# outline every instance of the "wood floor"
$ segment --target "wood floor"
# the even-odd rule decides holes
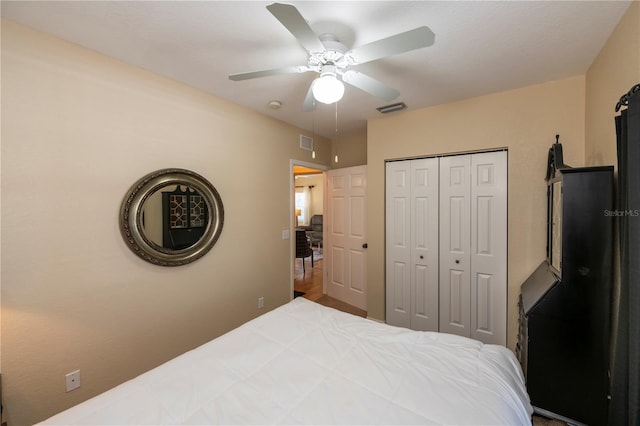
[[[301,291],[305,293],[304,297],[309,300],[316,301],[324,295],[322,287],[323,261],[322,259],[318,259],[314,260],[314,265],[312,268],[310,258],[305,259],[295,259],[294,284],[294,290]],[[303,272],[302,262],[305,261],[305,268],[306,272]]]
[[[294,284],[294,290],[304,292],[303,298],[346,312],[366,318],[368,312],[323,294],[323,259],[315,259],[313,268],[309,257],[305,260],[305,270],[303,272],[302,259],[295,259]]]

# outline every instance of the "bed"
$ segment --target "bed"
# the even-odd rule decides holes
[[[416,331],[391,326],[338,311],[301,298],[296,299],[154,369],[46,420],[41,424],[155,424],[457,424],[483,424],[520,425],[531,424],[532,409],[525,389],[522,372],[513,353],[506,348],[448,334]]]

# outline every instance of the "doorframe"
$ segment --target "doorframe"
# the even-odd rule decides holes
[[[290,300],[293,300],[294,288],[295,264],[295,221],[294,216],[290,214],[295,208],[295,189],[294,166],[299,166],[322,170],[323,182],[323,215],[325,215],[326,197],[326,171],[331,170],[331,168],[327,166],[315,163],[303,161],[302,160],[290,159],[289,164],[289,181],[290,185],[289,190],[290,201],[289,205],[289,227],[290,269]],[[325,272],[323,269],[323,292],[326,288]]]

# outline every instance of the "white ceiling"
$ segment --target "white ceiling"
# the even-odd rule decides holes
[[[349,49],[424,25],[436,34],[433,46],[360,65],[355,68],[398,90],[401,96],[391,102],[381,100],[347,85],[343,99],[335,106],[322,104],[313,112],[301,112],[301,105],[315,73],[279,75],[237,82],[228,79],[229,74],[306,64],[307,53],[291,34],[265,7],[273,2],[249,1],[1,1],[2,16],[200,89],[329,138],[364,129],[368,118],[381,116],[374,108],[401,101],[415,109],[576,75],[584,74],[629,6],[629,1],[282,1],[294,5],[317,34],[334,33]],[[275,111],[266,106],[270,100],[281,100],[283,107]]]

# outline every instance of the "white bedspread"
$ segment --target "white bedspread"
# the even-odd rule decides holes
[[[531,408],[520,368],[513,354],[505,348],[447,334],[413,331],[378,323],[331,309],[298,297],[293,301],[109,391],[46,420],[43,424],[137,424],[315,424],[472,424],[531,425]]]

